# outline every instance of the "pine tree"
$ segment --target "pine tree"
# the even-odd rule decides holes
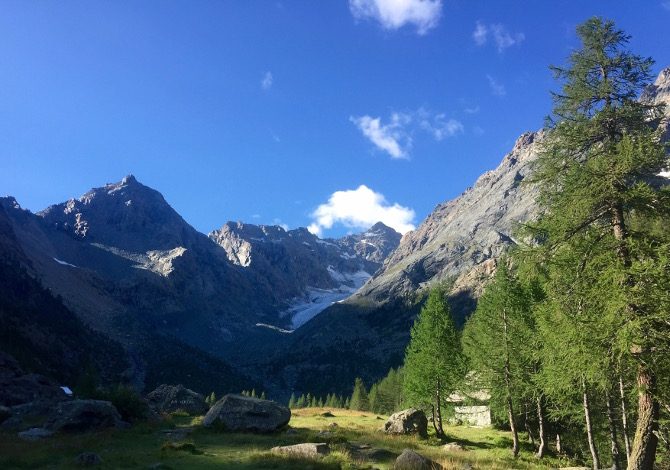
[[[264,391],[263,391],[260,396],[259,398],[262,400],[265,400],[266,399],[266,395]]]
[[[667,288],[656,283],[647,283],[649,271],[659,272],[657,250],[663,246],[645,230],[631,232],[631,219],[638,217],[667,217],[670,198],[667,190],[659,190],[649,183],[666,163],[665,150],[654,130],[661,110],[636,99],[650,82],[653,60],[635,55],[626,49],[629,37],[610,21],[593,18],[576,28],[582,44],[570,57],[568,66],[551,68],[562,83],[562,92],[554,94],[555,106],[543,152],[537,164],[535,181],[540,183],[542,208],[546,211],[538,226],[538,238],[551,248],[549,262],[555,252],[567,246],[582,248],[581,263],[568,268],[574,273],[587,270],[590,259],[608,251],[617,254],[601,272],[618,282],[612,282],[603,302],[605,311],[620,318],[622,327],[606,332],[615,354],[627,357],[637,363],[638,407],[636,433],[629,462],[629,470],[652,469],[656,454],[659,406],[656,396],[658,354],[660,340],[667,344],[667,323],[662,318],[668,314],[644,299],[656,296],[655,291]],[[581,242],[591,238],[592,244]]]
[[[353,392],[349,404],[349,408],[353,410],[364,411],[369,411],[369,401],[368,396],[364,382],[361,378],[356,378],[354,384]]]
[[[297,401],[296,402],[296,408],[304,408],[306,405],[306,398],[304,394],[301,394]]]
[[[444,437],[442,422],[442,409],[449,395],[456,390],[464,375],[464,360],[461,348],[460,338],[451,315],[446,298],[446,289],[443,285],[432,289],[411,330],[411,339],[406,351],[404,366],[405,375],[404,389],[407,399],[415,405],[430,409],[433,416],[433,426],[438,437]]]
[[[502,405],[512,433],[513,443],[512,450],[514,457],[518,455],[519,447],[517,415],[525,398],[525,394],[530,384],[530,375],[533,369],[533,361],[526,346],[531,341],[533,333],[530,296],[510,272],[505,259],[499,262],[494,279],[486,288],[478,303],[476,311],[467,322],[463,334],[463,346],[470,365],[477,374],[477,379],[483,382],[485,387],[491,391],[492,402]]]
[[[296,407],[296,400],[295,393],[292,393],[289,400],[288,404],[288,408],[291,409],[297,408]]]

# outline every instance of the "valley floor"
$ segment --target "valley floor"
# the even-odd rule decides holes
[[[517,459],[511,458],[509,434],[502,431],[456,426],[446,428],[449,439],[462,445],[465,450],[448,452],[442,448],[443,443],[433,437],[423,440],[410,436],[388,436],[379,431],[386,417],[364,412],[336,409],[307,408],[293,411],[290,426],[294,431],[265,435],[222,433],[202,428],[197,425],[201,418],[175,417],[166,422],[137,425],[130,429],[78,435],[64,435],[33,442],[22,441],[14,434],[0,434],[0,469],[50,468],[72,468],[77,455],[83,452],[95,452],[103,461],[98,468],[247,469],[365,469],[370,468],[391,469],[396,455],[409,448],[439,463],[446,469],[470,468],[475,469],[543,469],[569,466],[569,462],[550,457],[539,461],[534,457],[530,448],[524,448]],[[295,444],[304,442],[329,442],[332,451],[330,455],[318,461],[294,459],[274,455],[269,451],[274,446]],[[316,434],[328,429],[333,433],[325,438]],[[321,416],[329,410],[334,417]]]

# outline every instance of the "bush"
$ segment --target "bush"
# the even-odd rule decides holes
[[[116,408],[121,415],[122,419],[131,423],[146,420],[150,413],[148,404],[140,395],[136,390],[129,386],[123,385],[120,385],[108,391],[104,391],[100,392],[100,399],[110,401]]]

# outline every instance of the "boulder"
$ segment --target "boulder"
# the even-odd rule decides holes
[[[171,385],[163,384],[147,395],[147,399],[152,410],[158,413],[171,413],[179,411],[185,412],[191,415],[201,415],[206,413],[209,408],[202,395],[181,385]]]
[[[390,416],[384,425],[383,430],[389,434],[411,434],[415,433],[422,437],[427,437],[427,426],[428,422],[424,412],[415,408],[411,408],[396,413]]]
[[[83,432],[113,427],[120,428],[126,427],[127,423],[123,422],[118,412],[111,402],[99,400],[73,400],[59,403],[50,415],[44,427],[55,432]]]
[[[102,464],[102,458],[98,454],[90,452],[83,452],[76,457],[74,461],[76,465],[81,466],[96,466]]]
[[[432,470],[442,468],[438,464],[425,457],[424,457],[410,449],[405,449],[397,458],[394,464],[394,470]]]
[[[24,440],[31,441],[36,441],[53,435],[52,431],[42,428],[30,428],[30,429],[18,433],[18,437]]]
[[[272,401],[254,398],[233,394],[228,394],[214,404],[207,413],[203,420],[203,425],[207,427],[218,426],[228,431],[242,431],[263,433],[275,431],[287,425],[292,414],[289,409]]]
[[[330,454],[330,449],[328,443],[303,443],[301,444],[275,447],[271,449],[271,453],[287,455],[292,457],[307,458],[318,458]]]
[[[35,401],[14,406],[10,408],[10,416],[3,421],[0,425],[0,429],[15,431],[23,431],[34,427],[43,425],[55,408],[57,402],[40,400]]]

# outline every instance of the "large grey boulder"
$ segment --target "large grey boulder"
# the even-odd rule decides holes
[[[279,446],[271,449],[271,453],[287,455],[293,457],[306,458],[310,458],[312,459],[321,457],[330,454],[330,449],[328,443],[302,443],[300,444],[285,446]]]
[[[384,424],[383,431],[389,434],[417,434],[422,437],[427,437],[427,426],[428,422],[424,412],[415,408],[411,408],[392,414]]]
[[[147,400],[151,409],[158,413],[170,413],[182,411],[192,415],[198,415],[205,414],[209,408],[202,395],[181,385],[171,385],[163,384],[147,395]]]
[[[289,409],[272,401],[253,398],[229,393],[212,406],[203,420],[203,425],[207,427],[218,426],[228,431],[243,431],[265,433],[277,430],[288,424],[291,414]]]
[[[119,428],[127,427],[127,423],[123,422],[118,412],[111,402],[98,400],[72,400],[58,403],[43,427],[55,432],[83,432],[114,427]]]
[[[421,455],[409,449],[405,449],[397,458],[394,464],[394,470],[432,470],[441,469],[440,465]]]

